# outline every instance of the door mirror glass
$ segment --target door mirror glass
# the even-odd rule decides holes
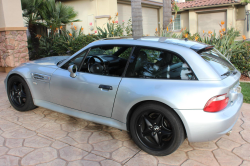
[[[68,68],[69,73],[70,71],[70,75],[73,79],[74,78],[77,76],[77,66],[75,65],[70,65]]]

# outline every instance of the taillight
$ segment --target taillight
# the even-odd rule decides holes
[[[229,99],[227,96],[227,94],[223,94],[223,95],[216,96],[210,99],[206,104],[204,108],[204,111],[209,112],[217,112],[223,109],[227,106]]]

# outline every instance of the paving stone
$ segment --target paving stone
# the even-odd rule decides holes
[[[156,158],[158,159],[159,163],[167,164],[172,165],[179,165],[184,162],[187,158],[186,153],[182,151],[176,150],[178,151],[176,151],[173,153],[169,155],[165,156],[157,156]]]
[[[250,162],[248,161],[243,161],[243,163],[239,166],[250,166]]]
[[[212,150],[217,149],[217,147],[214,142],[210,141],[208,142],[194,142],[190,143],[190,146],[194,148],[194,149],[203,150]]]
[[[113,138],[121,141],[126,141],[131,139],[127,131],[120,131],[116,132],[113,132],[112,134]]]
[[[69,117],[60,117],[55,120],[55,123],[62,124],[67,124],[76,122],[75,118],[73,117],[67,116]],[[69,130],[71,128],[74,130],[75,131],[72,125],[71,127],[69,126],[69,128],[65,127]]]
[[[93,151],[95,150],[91,151],[91,153],[101,156],[106,158],[110,158],[111,156],[112,155],[108,152],[107,152]]]
[[[18,121],[19,117],[15,116],[14,114],[13,116],[9,116],[5,117],[4,118],[9,121],[16,123],[14,124],[22,125],[22,123]]]
[[[120,162],[122,162],[129,158],[130,158],[136,154],[136,152],[135,152],[130,149],[126,147],[122,147],[112,153],[112,158],[117,161]]]
[[[19,122],[23,123],[27,123],[34,122],[35,123],[45,117],[43,116],[45,115],[41,115],[33,113],[32,115],[27,115],[19,117]],[[32,113],[31,111],[30,113]]]
[[[40,121],[39,121],[35,123],[33,122],[27,123],[23,123],[22,126],[30,130],[34,130],[33,131],[38,129],[45,125],[47,123],[40,123]]]
[[[70,145],[74,145],[78,144],[75,140],[70,137],[67,136],[62,138],[59,140]]]
[[[179,146],[178,150],[181,150],[186,152],[194,149],[190,146],[189,145],[187,138],[185,141],[184,139],[184,141],[180,147]]]
[[[130,140],[123,142],[123,146],[127,147],[132,150],[136,152],[138,152],[140,149],[134,142],[133,140]]]
[[[246,130],[250,131],[250,118],[242,118],[244,122],[241,126],[244,130]]]
[[[66,161],[65,161],[61,159],[56,159],[52,161],[47,163],[39,164],[36,166],[65,166],[66,165]]]
[[[240,126],[244,123],[243,122],[239,117],[238,119],[234,126],[232,130],[232,132],[239,132],[243,130],[244,129]]]
[[[60,141],[56,140],[57,141],[53,142],[51,146],[56,149],[60,149],[64,147],[68,146],[68,145]]]
[[[4,142],[4,138],[0,136],[0,146],[3,146]]]
[[[105,159],[105,158],[102,157],[91,153],[88,154],[88,155],[83,158],[86,160],[97,161],[101,161]]]
[[[4,155],[9,149],[6,147],[0,147],[0,156]]]
[[[66,133],[68,132],[60,130],[56,130],[52,131],[54,130],[43,129],[43,127],[39,129],[38,128],[37,132],[47,136],[54,139],[59,139],[64,137],[68,134]]]
[[[9,131],[5,131],[2,135],[3,137],[8,138],[28,138],[33,136],[37,134],[33,131],[28,130],[24,128],[20,128],[18,129],[17,129]]]
[[[30,138],[25,139],[24,144],[24,146],[28,147],[39,148],[50,146],[49,145],[53,142],[45,138],[39,136],[35,136]]]
[[[93,161],[80,160],[75,161],[69,162],[68,166],[99,166],[101,165],[97,162]]]
[[[66,123],[62,124],[62,129],[69,132],[76,131],[77,131],[87,126],[89,124],[85,121],[81,121],[83,122],[76,121],[74,118],[73,120],[75,121],[68,123]],[[58,121],[59,120],[55,121],[58,122]]]
[[[216,143],[219,147],[220,148],[225,149],[229,151],[231,151],[236,147],[238,147],[242,144],[237,143],[227,139],[223,138],[222,138]]]
[[[222,166],[231,166],[240,165],[242,162],[242,160],[238,157],[232,153],[226,150],[222,149],[218,149],[214,151],[213,152],[216,158],[220,164]]]
[[[75,132],[71,132],[70,131],[69,136],[79,143],[87,143],[89,137],[92,133],[91,132],[81,131],[73,131]]]
[[[102,162],[101,160],[101,165],[104,166],[121,166],[121,164],[116,162],[112,160],[103,160]]]
[[[7,121],[0,121],[0,126],[1,130],[5,131],[8,130],[13,129],[21,127],[20,126],[14,123]]]
[[[205,166],[205,165],[194,160],[190,160],[190,159],[186,161],[180,166]]]
[[[111,140],[107,141],[104,141],[99,143],[93,144],[94,148],[94,150],[106,152],[110,152],[114,151],[122,146],[122,142],[117,140]]]
[[[236,132],[232,132],[230,135],[230,136],[225,135],[221,136],[226,139],[228,139],[241,144],[245,144],[247,142],[243,140],[240,134],[241,133]]]
[[[89,141],[90,144],[96,143],[109,140],[113,139],[109,133],[104,131],[99,131],[101,132],[95,132],[90,136]]]
[[[126,164],[126,166],[156,166],[158,162],[157,163],[157,159],[154,156],[148,155],[137,154],[136,156],[129,160]]]
[[[8,109],[10,108],[8,104],[7,106],[5,105],[3,106],[1,106],[2,111],[0,111],[0,117],[4,117],[2,118],[7,117],[14,116],[16,112],[14,110]]]
[[[42,129],[53,130],[61,130],[61,125],[56,123],[48,123],[42,127],[44,128]]]
[[[116,128],[108,126],[103,126],[103,131],[110,132],[108,133],[116,132],[120,132],[120,130]]]
[[[101,131],[103,129],[103,125],[92,122],[91,122],[82,130],[89,131]]]
[[[203,164],[208,165],[215,166],[219,166],[219,165],[213,155],[212,152],[203,150],[195,150],[187,152],[189,159],[191,159]]]
[[[0,162],[1,166],[15,166],[20,165],[18,163],[20,158],[18,157],[13,156],[9,155],[2,155],[4,156],[0,156]]]
[[[233,152],[234,153],[243,159],[246,160],[250,161],[250,144],[245,144],[239,147],[234,149]]]
[[[244,140],[248,142],[249,144],[250,142],[250,131],[246,130],[241,131],[240,133]]]
[[[82,157],[87,155],[88,153],[88,152],[81,150],[81,149],[70,146],[66,147],[65,147],[59,150],[60,154],[60,156],[61,158],[66,160],[68,161],[72,161],[81,159]]]
[[[10,149],[10,151],[6,154],[20,157],[22,157],[35,149],[32,148],[24,147],[20,147],[16,148]]]
[[[6,139],[6,143],[5,143],[7,147],[12,148],[14,148],[21,147],[24,139],[13,139],[9,138],[11,139]]]
[[[23,158],[22,157],[21,164],[24,165],[34,165],[48,162],[53,160],[57,158],[57,151],[54,149],[50,147],[47,147],[43,148],[37,149],[33,151],[27,155]]]
[[[74,146],[86,151],[91,152],[93,148],[91,144],[84,143],[86,144],[80,144],[74,145]]]

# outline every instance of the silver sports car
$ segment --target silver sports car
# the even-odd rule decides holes
[[[193,41],[152,37],[144,37],[139,39],[116,39],[95,41],[71,56],[65,56],[49,57],[25,63],[9,72],[5,80],[6,87],[9,100],[13,107],[19,111],[27,111],[39,106],[69,115],[106,125],[129,131],[135,143],[143,150],[150,154],[161,156],[171,154],[180,146],[186,137],[191,142],[210,141],[230,132],[238,118],[243,101],[243,97],[239,84],[240,72],[219,52],[211,46]]]

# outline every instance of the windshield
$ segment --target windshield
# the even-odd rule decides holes
[[[208,51],[200,53],[201,57],[211,65],[220,76],[228,75],[225,73],[229,73],[230,75],[230,72],[235,70],[234,66],[230,63],[226,57],[221,54],[218,50],[214,49]]]

